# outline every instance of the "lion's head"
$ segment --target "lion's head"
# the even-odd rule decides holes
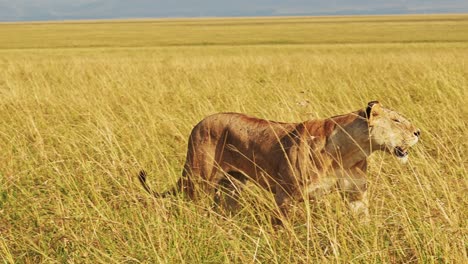
[[[413,125],[404,117],[400,114],[392,110],[382,107],[380,103],[376,101],[373,101],[368,104],[366,111],[370,130],[370,137],[373,149],[380,149],[393,154],[402,162],[406,162],[408,157],[408,149],[419,141],[420,130]]]

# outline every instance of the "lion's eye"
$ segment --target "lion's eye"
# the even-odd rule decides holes
[[[400,123],[400,120],[396,119],[392,119],[394,122],[399,123]]]

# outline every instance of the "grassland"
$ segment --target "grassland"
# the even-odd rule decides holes
[[[468,15],[421,16],[289,18],[215,19],[0,24],[0,239],[0,259],[7,263],[297,263],[467,263],[468,182],[467,170]],[[144,192],[135,177],[140,168],[148,169],[150,185],[158,191],[173,185],[180,174],[190,130],[203,116],[222,111],[236,111],[274,120],[296,121],[345,113],[364,107],[369,100],[376,100],[405,114],[422,130],[422,141],[412,150],[409,164],[403,167],[391,156],[379,152],[371,155],[369,177],[371,222],[362,225],[349,212],[336,192],[312,205],[298,204],[296,217],[277,231],[269,222],[271,198],[252,184],[241,197],[244,209],[235,215],[226,217],[206,203],[195,204],[178,199],[154,199]]]

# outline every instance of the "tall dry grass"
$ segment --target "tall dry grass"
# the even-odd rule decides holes
[[[4,263],[73,262],[236,263],[462,263],[467,261],[467,130],[468,44],[467,15],[454,16],[311,18],[117,22],[108,23],[0,24],[0,151],[0,256]],[[242,210],[231,216],[222,215],[208,203],[193,203],[178,199],[155,199],[146,194],[136,179],[137,170],[144,168],[149,171],[149,183],[154,190],[164,190],[172,186],[180,174],[191,128],[204,116],[220,111],[236,111],[274,120],[296,121],[345,113],[364,107],[368,101],[377,99],[404,114],[422,130],[422,140],[411,152],[409,165],[402,166],[390,155],[375,153],[370,157],[369,186],[371,221],[364,225],[352,216],[336,192],[313,204],[297,204],[294,215],[284,228],[274,230],[269,220],[274,204],[270,195],[251,184],[241,196]]]

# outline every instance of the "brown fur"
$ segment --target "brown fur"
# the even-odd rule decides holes
[[[264,120],[237,113],[221,113],[208,116],[194,127],[189,138],[188,149],[183,174],[175,188],[166,194],[181,191],[192,199],[197,199],[201,194],[213,196],[215,191],[219,187],[227,188],[228,191],[238,192],[246,180],[251,180],[274,193],[276,201],[282,212],[286,215],[289,202],[293,199],[299,200],[318,196],[335,186],[341,189],[350,203],[351,210],[367,215],[366,182],[367,157],[375,150],[389,150],[398,147],[406,152],[407,148],[416,142],[408,143],[408,138],[418,137],[420,132],[398,113],[384,108],[377,102],[371,102],[368,107],[348,114],[317,120],[311,120],[299,123],[284,123]],[[146,174],[142,173],[140,179],[147,190],[149,189],[145,182]],[[402,125],[398,127],[393,125],[397,117]]]

